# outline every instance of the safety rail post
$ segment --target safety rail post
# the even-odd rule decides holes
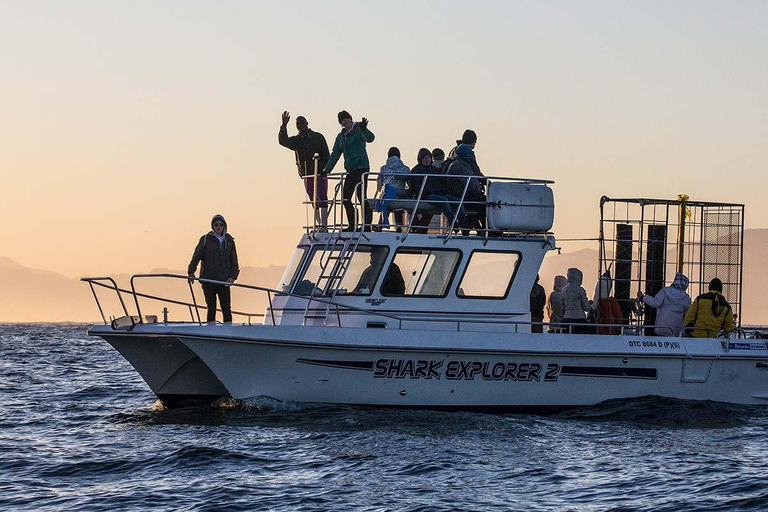
[[[269,291],[267,293],[269,305],[269,308],[272,321],[272,325],[275,327],[276,323],[274,315],[274,311],[272,301],[272,293],[273,292]],[[250,315],[249,317],[249,324],[250,322]]]
[[[197,315],[197,320],[199,325],[202,325],[201,318],[199,312],[199,308],[197,304],[196,299],[192,285],[194,278],[192,280],[188,280],[188,283],[194,307],[195,314]],[[193,315],[191,313],[191,321],[194,322],[195,320]],[[190,313],[192,312],[190,306]]]
[[[416,196],[416,200],[411,214],[410,215],[409,223],[401,240],[401,241],[405,241],[412,229],[413,222],[419,207],[427,179],[428,179],[429,175],[421,175],[425,178],[422,181],[418,195]]]
[[[457,206],[457,212],[454,216],[454,218],[452,222],[447,236],[443,243],[445,244],[449,240],[452,235],[456,220],[459,212],[463,206],[464,201],[469,184],[472,177],[468,176],[466,179],[463,191],[462,190],[462,195]]]
[[[93,295],[96,302],[104,323],[105,324],[107,324],[106,318],[104,314],[98,298],[94,288],[93,283],[89,281],[88,283]]]

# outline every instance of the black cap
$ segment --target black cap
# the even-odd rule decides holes
[[[722,282],[719,278],[715,278],[710,281],[709,286],[709,290],[712,291],[716,291],[720,293],[724,292],[723,291],[723,286]]]
[[[401,157],[401,154],[399,148],[395,147],[391,147],[388,152],[387,158],[388,157],[389,158],[393,156]]]
[[[338,121],[340,125],[342,121],[344,119],[348,119],[352,120],[352,116],[345,110],[343,110],[338,113]]]

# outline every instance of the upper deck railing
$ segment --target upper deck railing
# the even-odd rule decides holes
[[[308,214],[308,223],[304,228],[309,232],[336,231],[341,230],[351,224],[355,231],[398,231],[403,233],[403,240],[411,233],[426,233],[430,226],[418,225],[414,223],[420,213],[430,213],[434,215],[442,215],[449,210],[455,211],[450,217],[445,215],[447,225],[441,228],[441,232],[449,238],[460,230],[466,235],[473,230],[480,236],[486,237],[499,234],[497,230],[490,229],[487,224],[474,222],[472,226],[459,226],[460,211],[468,211],[472,221],[476,221],[485,217],[484,213],[480,215],[476,213],[485,208],[502,205],[486,200],[468,199],[467,194],[472,180],[479,182],[485,192],[493,182],[545,185],[554,184],[550,179],[492,176],[401,173],[397,174],[370,171],[363,174],[361,182],[355,185],[351,200],[356,217],[351,222],[345,218],[343,190],[350,173],[332,173],[321,178],[327,179],[328,201],[328,220],[326,224],[322,224],[313,212],[319,207],[317,198],[318,182],[312,175],[305,176],[303,180],[312,180],[310,185],[314,187],[313,200],[304,201]],[[401,224],[381,224],[373,221],[365,223],[365,209],[370,210],[372,218],[376,202],[388,205],[389,212],[395,211],[408,213],[408,222]],[[381,176],[408,183],[407,197],[384,198],[378,187],[371,195],[370,183],[376,183]],[[444,192],[437,194],[441,199],[431,195],[425,196],[426,183],[436,181],[457,181],[462,188],[462,193],[449,199]],[[519,207],[541,207],[537,205],[515,205]],[[418,182],[419,186],[418,190],[409,187]]]

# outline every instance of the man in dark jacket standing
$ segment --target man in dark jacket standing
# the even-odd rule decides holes
[[[346,212],[348,227],[344,230],[352,232],[355,228],[355,209],[352,203],[352,196],[356,188],[358,198],[362,204],[365,229],[369,231],[372,220],[372,211],[362,200],[362,185],[356,186],[362,182],[363,173],[370,171],[370,166],[365,143],[372,143],[375,137],[367,127],[368,121],[365,117],[358,123],[354,122],[351,115],[346,111],[342,111],[338,113],[338,121],[342,128],[341,132],[337,135],[330,157],[324,170],[324,174],[330,173],[342,155],[344,156],[344,167],[347,174],[343,188],[344,207]]]
[[[278,140],[280,145],[294,151],[299,175],[303,180],[306,192],[314,205],[314,212],[315,222],[324,228],[327,224],[328,213],[327,202],[327,179],[324,175],[316,178],[316,171],[322,173],[329,159],[329,150],[324,135],[309,129],[307,119],[302,116],[297,117],[296,124],[298,135],[289,137],[287,133],[287,124],[290,119],[290,114],[285,110],[282,115],[282,122],[279,132]],[[316,169],[314,158],[316,154],[318,156]]]
[[[535,282],[530,293],[530,310],[532,326],[531,327],[531,332],[536,333],[542,333],[543,331],[544,308],[546,304],[546,292],[543,287],[539,284],[539,275],[537,274]]]
[[[212,230],[201,237],[195,249],[188,268],[189,279],[193,279],[198,263],[202,261],[200,279],[204,279],[232,283],[236,280],[239,274],[239,266],[234,239],[227,231],[227,225],[223,216],[217,214],[212,218],[211,225]],[[222,312],[224,322],[232,322],[231,299],[229,285],[206,283],[201,282],[207,307],[207,322],[215,322],[217,295]]]

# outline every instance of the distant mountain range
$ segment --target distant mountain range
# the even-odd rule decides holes
[[[87,284],[50,271],[28,268],[6,257],[0,257],[0,322],[96,322],[102,320]],[[742,323],[768,325],[768,311],[762,307],[765,302],[764,291],[768,289],[768,275],[766,271],[765,256],[768,252],[768,229],[750,229],[745,231],[745,239]],[[541,283],[549,293],[555,274],[565,274],[569,267],[579,267],[584,273],[584,285],[591,298],[597,275],[597,251],[590,248],[558,255],[554,251],[546,257],[540,272]],[[145,279],[136,281],[137,291],[170,298],[184,302],[191,302],[189,287],[184,279],[176,281]],[[244,267],[237,282],[275,288],[285,268],[280,266]],[[237,289],[233,293],[233,306],[235,310],[261,314],[268,302],[265,293]],[[112,291],[97,288],[106,315],[120,315],[121,308]],[[156,314],[161,317],[163,304],[143,298],[140,302],[143,314]],[[169,318],[173,320],[187,319],[190,315],[189,308],[182,306],[169,307]],[[121,288],[130,288],[130,274],[112,275]],[[161,273],[185,274],[184,270],[153,269],[147,273]],[[197,304],[203,304],[203,296],[198,284],[194,286]],[[126,304],[130,312],[135,311],[135,304]]]

